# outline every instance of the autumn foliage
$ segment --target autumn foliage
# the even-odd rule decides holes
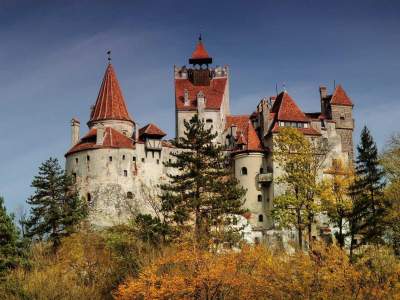
[[[299,251],[292,255],[272,251],[262,246],[246,246],[240,251],[226,251],[214,253],[187,246],[169,249],[165,255],[143,269],[138,278],[130,278],[120,286],[115,296],[118,300],[143,299],[398,299],[400,295],[400,287],[398,282],[400,274],[400,265],[396,259],[390,259],[391,267],[381,265],[392,255],[386,251],[374,252],[357,265],[351,265],[347,255],[336,246],[328,247],[321,245],[316,245],[311,253]]]

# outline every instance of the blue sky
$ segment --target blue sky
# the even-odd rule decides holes
[[[213,56],[215,64],[231,66],[231,105],[233,113],[251,113],[261,97],[275,94],[275,84],[281,87],[284,83],[288,91],[304,111],[315,111],[319,110],[318,85],[325,84],[332,90],[334,80],[341,83],[355,104],[356,140],[363,125],[368,125],[381,148],[392,132],[400,131],[399,83],[400,79],[400,1],[394,1],[213,1],[121,1],[43,1],[1,0],[0,5],[0,195],[4,196],[9,210],[19,210],[31,192],[30,183],[40,164],[50,156],[58,157],[64,165],[64,155],[70,144],[70,119],[77,116],[82,122],[81,134],[85,132],[90,106],[94,103],[106,65],[106,50],[111,49],[114,64],[130,113],[139,124],[156,123],[172,137],[174,132],[173,65],[184,65],[194,48],[197,37],[201,31],[208,52]]]

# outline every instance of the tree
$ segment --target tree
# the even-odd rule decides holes
[[[384,168],[385,174],[388,180],[388,184],[385,189],[384,194],[384,199],[388,209],[385,219],[386,226],[385,235],[389,243],[394,249],[395,253],[400,256],[400,134],[396,134],[391,137],[386,146],[380,158],[380,160]]]
[[[282,173],[278,178],[277,182],[285,192],[274,199],[274,207],[272,211],[272,215],[277,224],[283,227],[290,228],[296,228],[298,235],[298,245],[300,249],[303,247],[303,230],[307,228],[309,245],[312,243],[311,228],[315,215],[320,212],[321,206],[316,200],[320,192],[321,187],[318,179],[327,151],[327,147],[316,141],[312,142],[307,138],[299,130],[292,128],[282,128],[279,133],[274,139],[273,158],[281,169]]]
[[[353,250],[362,245],[369,243],[382,243],[382,239],[384,230],[384,216],[386,211],[383,200],[383,190],[385,183],[383,179],[384,173],[379,163],[377,147],[370,132],[367,127],[364,127],[361,134],[361,140],[357,148],[358,153],[356,163],[355,181],[351,188],[351,193],[353,204],[350,221],[350,231],[349,233],[351,238],[350,253],[352,257]],[[360,241],[356,242],[356,236],[360,236]]]
[[[35,193],[26,201],[31,206],[29,218],[25,221],[26,229],[26,235],[31,238],[46,239],[50,240],[55,248],[59,246],[61,237],[68,235],[74,231],[77,224],[87,216],[87,205],[79,198],[78,193],[73,183],[73,179],[64,172],[55,158],[50,158],[40,166],[38,175],[33,178],[32,185],[35,189]]]
[[[324,180],[321,195],[321,201],[323,209],[333,224],[339,230],[335,234],[337,240],[341,248],[343,248],[345,244],[345,228],[348,224],[348,218],[350,215],[352,207],[352,202],[349,193],[349,189],[353,181],[353,175],[354,173],[351,167],[344,164],[342,160],[333,160],[331,167],[324,172],[329,175],[330,175],[328,179]]]
[[[242,207],[245,190],[239,186],[227,164],[227,160],[222,147],[214,142],[217,135],[212,128],[206,128],[204,122],[195,114],[188,123],[185,119],[185,136],[174,141],[175,146],[184,150],[172,153],[173,159],[165,164],[170,170],[167,183],[161,185],[161,212],[165,222],[177,232],[193,231],[197,242],[213,239],[214,243],[225,239],[224,233],[228,230],[233,230],[230,224],[234,222],[229,216],[245,213]]]
[[[0,275],[4,275],[6,271],[14,268],[21,262],[23,254],[23,246],[19,234],[19,232],[14,222],[14,214],[8,214],[6,208],[4,204],[4,199],[0,196]]]

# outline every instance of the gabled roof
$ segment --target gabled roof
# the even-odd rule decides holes
[[[231,127],[235,125],[237,128],[236,137],[234,137],[236,140],[236,145],[244,146],[243,148],[233,149],[236,151],[264,151],[262,144],[252,123],[249,115],[230,115],[232,116],[227,116],[225,130],[227,130]]]
[[[104,137],[103,144],[100,145],[96,144],[96,140],[97,130],[96,128],[92,128],[86,135],[82,137],[80,141],[69,150],[65,155],[66,156],[70,155],[70,154],[86,150],[106,148],[120,148],[135,149],[135,146],[133,140],[116,130],[110,127],[106,127],[104,131]]]
[[[276,114],[275,116],[277,121],[292,121],[305,122],[309,122],[309,120],[306,116],[300,109],[295,102],[285,90],[279,94],[274,102],[271,112]]]
[[[155,125],[155,124],[150,123],[145,126],[139,129],[139,136],[152,136],[163,137],[167,134],[164,132]]]
[[[336,105],[353,106],[353,104],[350,98],[349,98],[344,90],[341,85],[338,85],[335,89],[332,95],[330,102],[332,105]]]
[[[197,94],[201,91],[203,92],[206,100],[205,103],[205,108],[208,109],[219,110],[221,106],[226,88],[227,78],[214,78],[210,81],[210,85],[205,86],[192,84],[189,79],[175,79],[175,89],[176,109],[181,110],[197,110]],[[184,94],[186,89],[188,91],[189,105],[185,106],[184,103]]]
[[[92,110],[90,118],[89,123],[96,121],[105,120],[123,120],[133,122],[133,121],[128,112],[116,74],[112,65],[109,63],[105,72],[98,96],[95,105]]]

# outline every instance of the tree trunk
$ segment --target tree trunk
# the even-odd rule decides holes
[[[302,249],[302,230],[301,225],[302,227],[301,216],[301,211],[299,210],[297,210],[297,221],[298,237],[298,245],[300,249],[301,251]]]

